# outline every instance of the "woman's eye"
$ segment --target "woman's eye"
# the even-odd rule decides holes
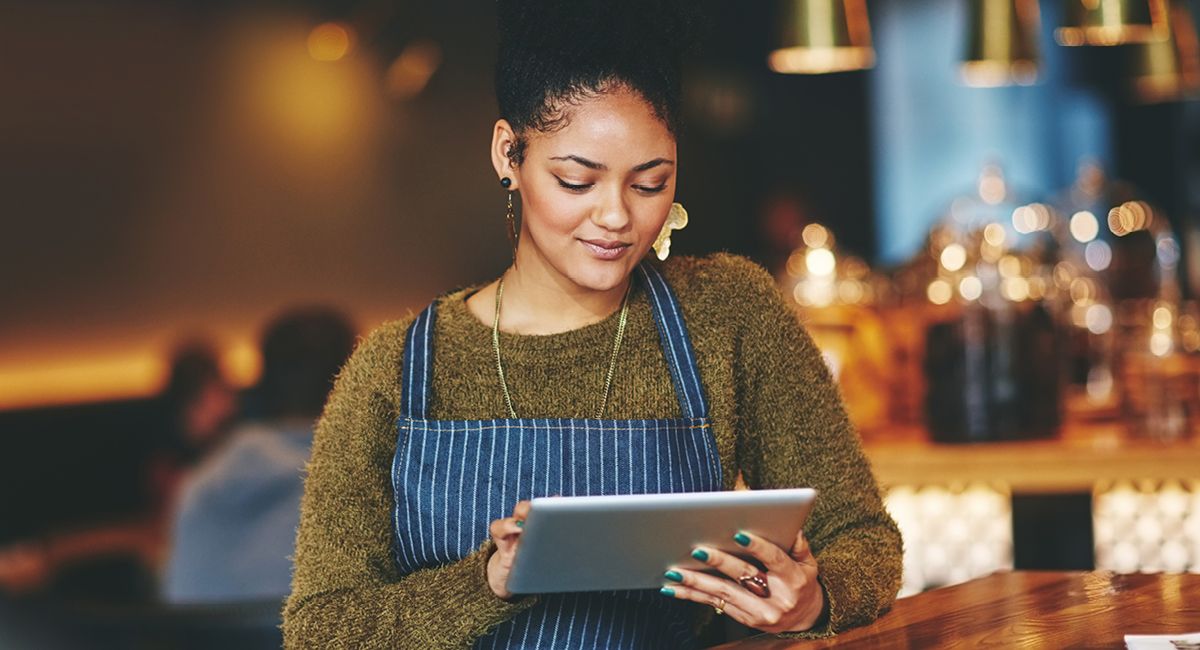
[[[666,189],[666,183],[656,186],[639,186],[641,185],[634,186],[635,189],[641,192],[648,194],[655,194],[661,192]]]
[[[556,178],[560,186],[566,189],[576,192],[580,192],[585,191],[593,185],[589,183],[581,184],[575,184],[569,183],[560,178]]]

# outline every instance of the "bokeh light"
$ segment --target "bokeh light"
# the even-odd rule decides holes
[[[823,276],[828,276],[833,274],[836,268],[836,260],[834,254],[827,249],[821,248],[816,248],[808,251],[806,255],[806,265],[808,270],[812,275]]]
[[[332,62],[341,60],[350,52],[352,45],[352,30],[347,26],[339,23],[327,22],[314,27],[308,37],[307,45],[310,56],[316,61]]]
[[[969,301],[974,301],[981,297],[983,288],[981,280],[975,276],[967,276],[962,279],[959,284],[959,292],[962,297]]]
[[[966,262],[967,257],[965,249],[961,245],[954,243],[946,247],[942,252],[940,256],[940,262],[945,269],[952,272],[962,269]]]
[[[1085,243],[1093,240],[1098,236],[1099,230],[1099,223],[1094,214],[1088,211],[1079,211],[1070,218],[1069,228],[1072,235],[1078,242]]]

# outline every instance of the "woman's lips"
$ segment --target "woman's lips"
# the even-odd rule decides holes
[[[630,248],[630,244],[615,241],[597,240],[580,240],[583,245],[596,257],[603,260],[613,260],[619,258]]]

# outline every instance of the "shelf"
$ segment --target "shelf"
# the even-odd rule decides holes
[[[864,444],[878,480],[884,488],[901,485],[956,484],[975,482],[1004,483],[1015,493],[1065,493],[1090,492],[1096,483],[1123,480],[1200,480],[1200,439],[1194,438],[1170,442],[1135,439],[1126,434],[1122,424],[1075,424],[1066,426],[1057,439],[1031,441],[953,444],[933,443],[921,427],[898,427],[866,435]]]

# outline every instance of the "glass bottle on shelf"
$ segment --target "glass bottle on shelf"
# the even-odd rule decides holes
[[[1057,295],[1052,276],[1057,250],[1049,231],[1054,224],[1054,213],[1046,205],[1016,201],[997,165],[988,165],[981,174],[976,193],[953,200],[945,219],[931,231],[927,256],[911,265],[924,270],[929,307],[924,358],[926,423],[933,438],[943,442],[974,442],[1054,436],[1060,424],[1060,381],[1062,370],[1059,317],[1051,302]]]

